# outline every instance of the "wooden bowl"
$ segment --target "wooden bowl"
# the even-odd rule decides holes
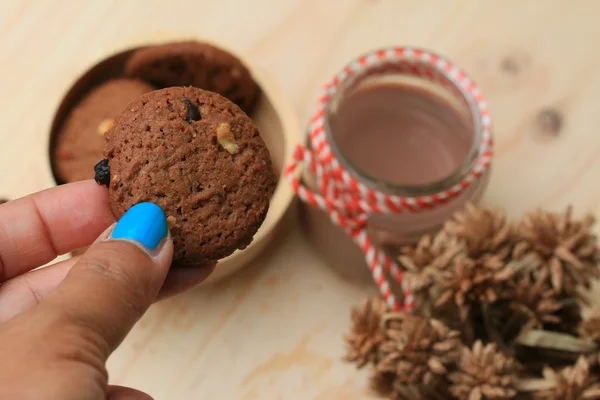
[[[226,48],[222,44],[212,43],[217,46],[234,54],[244,62],[261,88],[262,93],[257,106],[251,117],[257,126],[270,152],[273,163],[279,178],[278,184],[271,200],[269,211],[265,220],[255,236],[253,241],[246,249],[237,251],[220,261],[215,271],[205,283],[215,282],[235,272],[245,265],[266,248],[273,238],[280,221],[292,203],[294,196],[290,187],[283,179],[283,169],[290,160],[295,145],[302,140],[300,126],[290,103],[269,76],[244,56]],[[57,133],[70,111],[91,88],[105,81],[122,75],[125,62],[135,50],[145,46],[166,42],[183,40],[182,39],[156,40],[124,44],[121,51],[117,51],[106,57],[93,57],[100,60],[84,70],[62,98],[51,122],[47,156],[55,183],[59,183],[54,172],[53,147]]]

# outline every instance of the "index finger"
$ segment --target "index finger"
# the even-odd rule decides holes
[[[108,204],[108,193],[106,188],[97,184],[92,180],[89,180],[60,186],[36,193],[0,206],[0,283],[46,263],[60,255],[91,244],[107,227],[115,221]]]

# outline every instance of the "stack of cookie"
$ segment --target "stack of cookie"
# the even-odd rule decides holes
[[[104,145],[104,135],[112,126],[115,120],[129,104],[145,93],[158,89],[176,86],[192,86],[220,94],[235,103],[245,112],[250,114],[257,103],[259,88],[248,70],[238,58],[227,52],[214,46],[200,42],[188,41],[145,47],[134,52],[127,61],[121,74],[100,84],[87,93],[73,108],[61,126],[56,136],[52,152],[54,172],[58,183],[67,183],[94,178],[94,166],[102,157]]]
[[[93,178],[108,188],[110,208],[117,219],[131,207],[142,202],[151,202],[159,205],[166,215],[174,245],[174,265],[210,265],[249,245],[266,216],[277,182],[268,149],[249,115],[257,103],[259,88],[246,67],[235,56],[208,44],[197,42],[182,42],[142,48],[133,52],[122,66],[117,76],[94,87],[73,108],[57,131],[53,153],[55,174],[60,184]]]

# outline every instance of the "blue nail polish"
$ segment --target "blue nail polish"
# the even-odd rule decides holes
[[[158,205],[147,202],[143,202],[132,207],[120,218],[111,235],[111,239],[126,239],[138,242],[146,248],[150,250],[156,249],[159,244],[168,232],[166,217],[163,211]]]

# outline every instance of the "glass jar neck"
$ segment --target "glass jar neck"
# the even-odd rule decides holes
[[[382,68],[341,82],[325,109],[324,124],[326,138],[334,155],[342,167],[362,183],[378,191],[392,195],[411,197],[435,194],[459,184],[473,169],[480,155],[482,134],[481,116],[475,100],[450,78],[430,65],[410,65],[406,67]],[[427,75],[428,79],[415,75],[415,71]]]

